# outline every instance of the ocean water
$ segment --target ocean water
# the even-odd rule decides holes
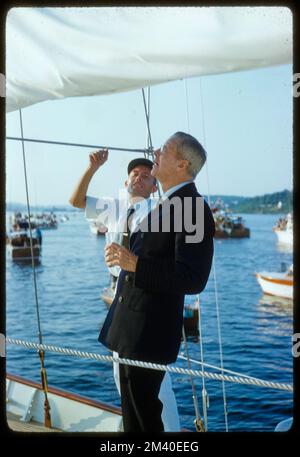
[[[293,327],[293,303],[269,298],[263,295],[253,272],[265,270],[279,271],[283,261],[288,267],[292,260],[292,252],[278,246],[276,236],[271,230],[279,215],[243,215],[252,234],[249,239],[215,240],[215,277],[212,270],[206,289],[200,296],[204,362],[220,367],[220,358],[216,315],[216,296],[219,304],[224,368],[267,380],[293,384],[292,339]],[[109,276],[105,265],[103,251],[105,239],[92,234],[82,212],[73,212],[68,222],[60,223],[57,230],[43,231],[43,245],[41,262],[36,268],[42,334],[44,343],[103,354],[110,354],[97,340],[99,331],[107,313],[107,308],[100,298],[101,290],[109,284]],[[273,431],[278,422],[292,416],[293,394],[287,391],[225,382],[225,390],[229,431]],[[119,406],[120,402],[113,378],[111,364],[55,354],[46,353],[45,360],[49,385]],[[6,283],[6,320],[8,337],[38,342],[38,332],[32,268],[30,263],[13,263],[7,256]],[[7,345],[7,371],[40,382],[40,366],[36,351]],[[195,414],[190,381],[188,376],[171,373],[182,426],[194,431]],[[205,380],[205,386],[209,396],[208,431],[225,431],[223,391],[222,382],[213,380]],[[188,350],[191,358],[200,360],[200,341],[188,340]],[[196,378],[195,383],[200,409],[202,413],[202,378]],[[187,368],[186,360],[178,359],[178,365]],[[199,369],[199,365],[192,363],[192,368]],[[184,344],[180,351],[184,355]]]

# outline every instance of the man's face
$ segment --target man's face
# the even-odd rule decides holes
[[[150,194],[156,191],[157,187],[154,184],[154,180],[151,174],[151,170],[149,167],[142,165],[138,165],[131,171],[125,183],[129,193],[134,197],[138,197],[149,198]]]
[[[168,139],[161,148],[156,150],[154,153],[155,158],[153,167],[151,172],[152,176],[156,177],[159,181],[163,183],[178,174],[178,164],[180,160],[177,156],[176,151],[176,144],[174,139]]]

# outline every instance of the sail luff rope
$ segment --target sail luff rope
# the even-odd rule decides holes
[[[207,394],[205,386],[205,380],[202,376],[202,406],[203,414],[204,428],[206,432],[208,429],[207,405]],[[199,338],[200,350],[200,354],[202,365],[202,370],[204,370],[203,366],[204,360],[203,354],[202,335],[202,331],[201,324],[202,326],[201,318],[199,293],[197,296],[198,319],[199,329]],[[190,121],[189,100],[188,93],[187,80],[184,78],[185,99],[186,103],[186,117],[188,133],[190,134]],[[188,360],[188,364],[190,364],[190,360]]]
[[[22,143],[22,147],[23,163],[25,183],[26,197],[29,227],[30,243],[31,256],[35,297],[36,310],[38,329],[38,334],[39,344],[42,345],[43,341],[40,318],[39,304],[38,297],[37,289],[36,272],[34,258],[32,235],[31,217],[28,187],[27,172],[25,150],[25,145],[23,139],[24,138],[23,129],[22,112],[20,108],[19,112]],[[44,403],[44,423],[47,428],[51,428],[51,423],[50,406],[47,393],[48,391],[47,375],[44,363],[44,350],[40,349],[38,350],[39,355],[41,367],[41,378],[44,395],[45,398]]]
[[[6,138],[7,140],[11,140],[25,142],[30,142],[47,144],[56,145],[67,146],[78,147],[98,149],[106,149],[118,151],[123,151],[141,153],[145,153],[145,149],[135,149],[125,148],[115,147],[105,146],[95,145],[85,144],[66,142],[47,140],[36,139],[28,138],[21,138],[17,137],[7,136]]]
[[[223,349],[221,332],[220,317],[218,296],[218,292],[216,275],[215,262],[213,256],[212,264],[214,283],[215,298],[216,308],[216,314],[218,337],[219,347],[220,365],[223,370]],[[205,150],[206,148],[206,134],[204,118],[203,96],[202,89],[202,83],[201,78],[199,78],[200,84],[200,101],[202,124],[203,139]],[[224,410],[224,414],[225,428],[226,432],[228,432],[228,413],[227,408],[226,389],[224,379],[222,382],[222,389]],[[208,199],[209,206],[211,207],[210,194],[209,180],[208,165],[208,161],[206,161],[206,171]]]

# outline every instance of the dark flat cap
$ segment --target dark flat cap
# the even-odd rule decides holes
[[[134,159],[128,163],[128,176],[130,173],[136,166],[141,165],[148,167],[151,170],[153,166],[153,162],[150,160],[143,157],[135,159]]]

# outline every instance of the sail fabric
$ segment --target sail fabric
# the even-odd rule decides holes
[[[79,8],[13,8],[8,12],[6,24],[6,110],[10,112],[42,101],[73,96],[88,96],[128,91],[168,81],[196,76],[230,72],[288,63],[292,62],[292,12],[286,7],[92,7]]]

